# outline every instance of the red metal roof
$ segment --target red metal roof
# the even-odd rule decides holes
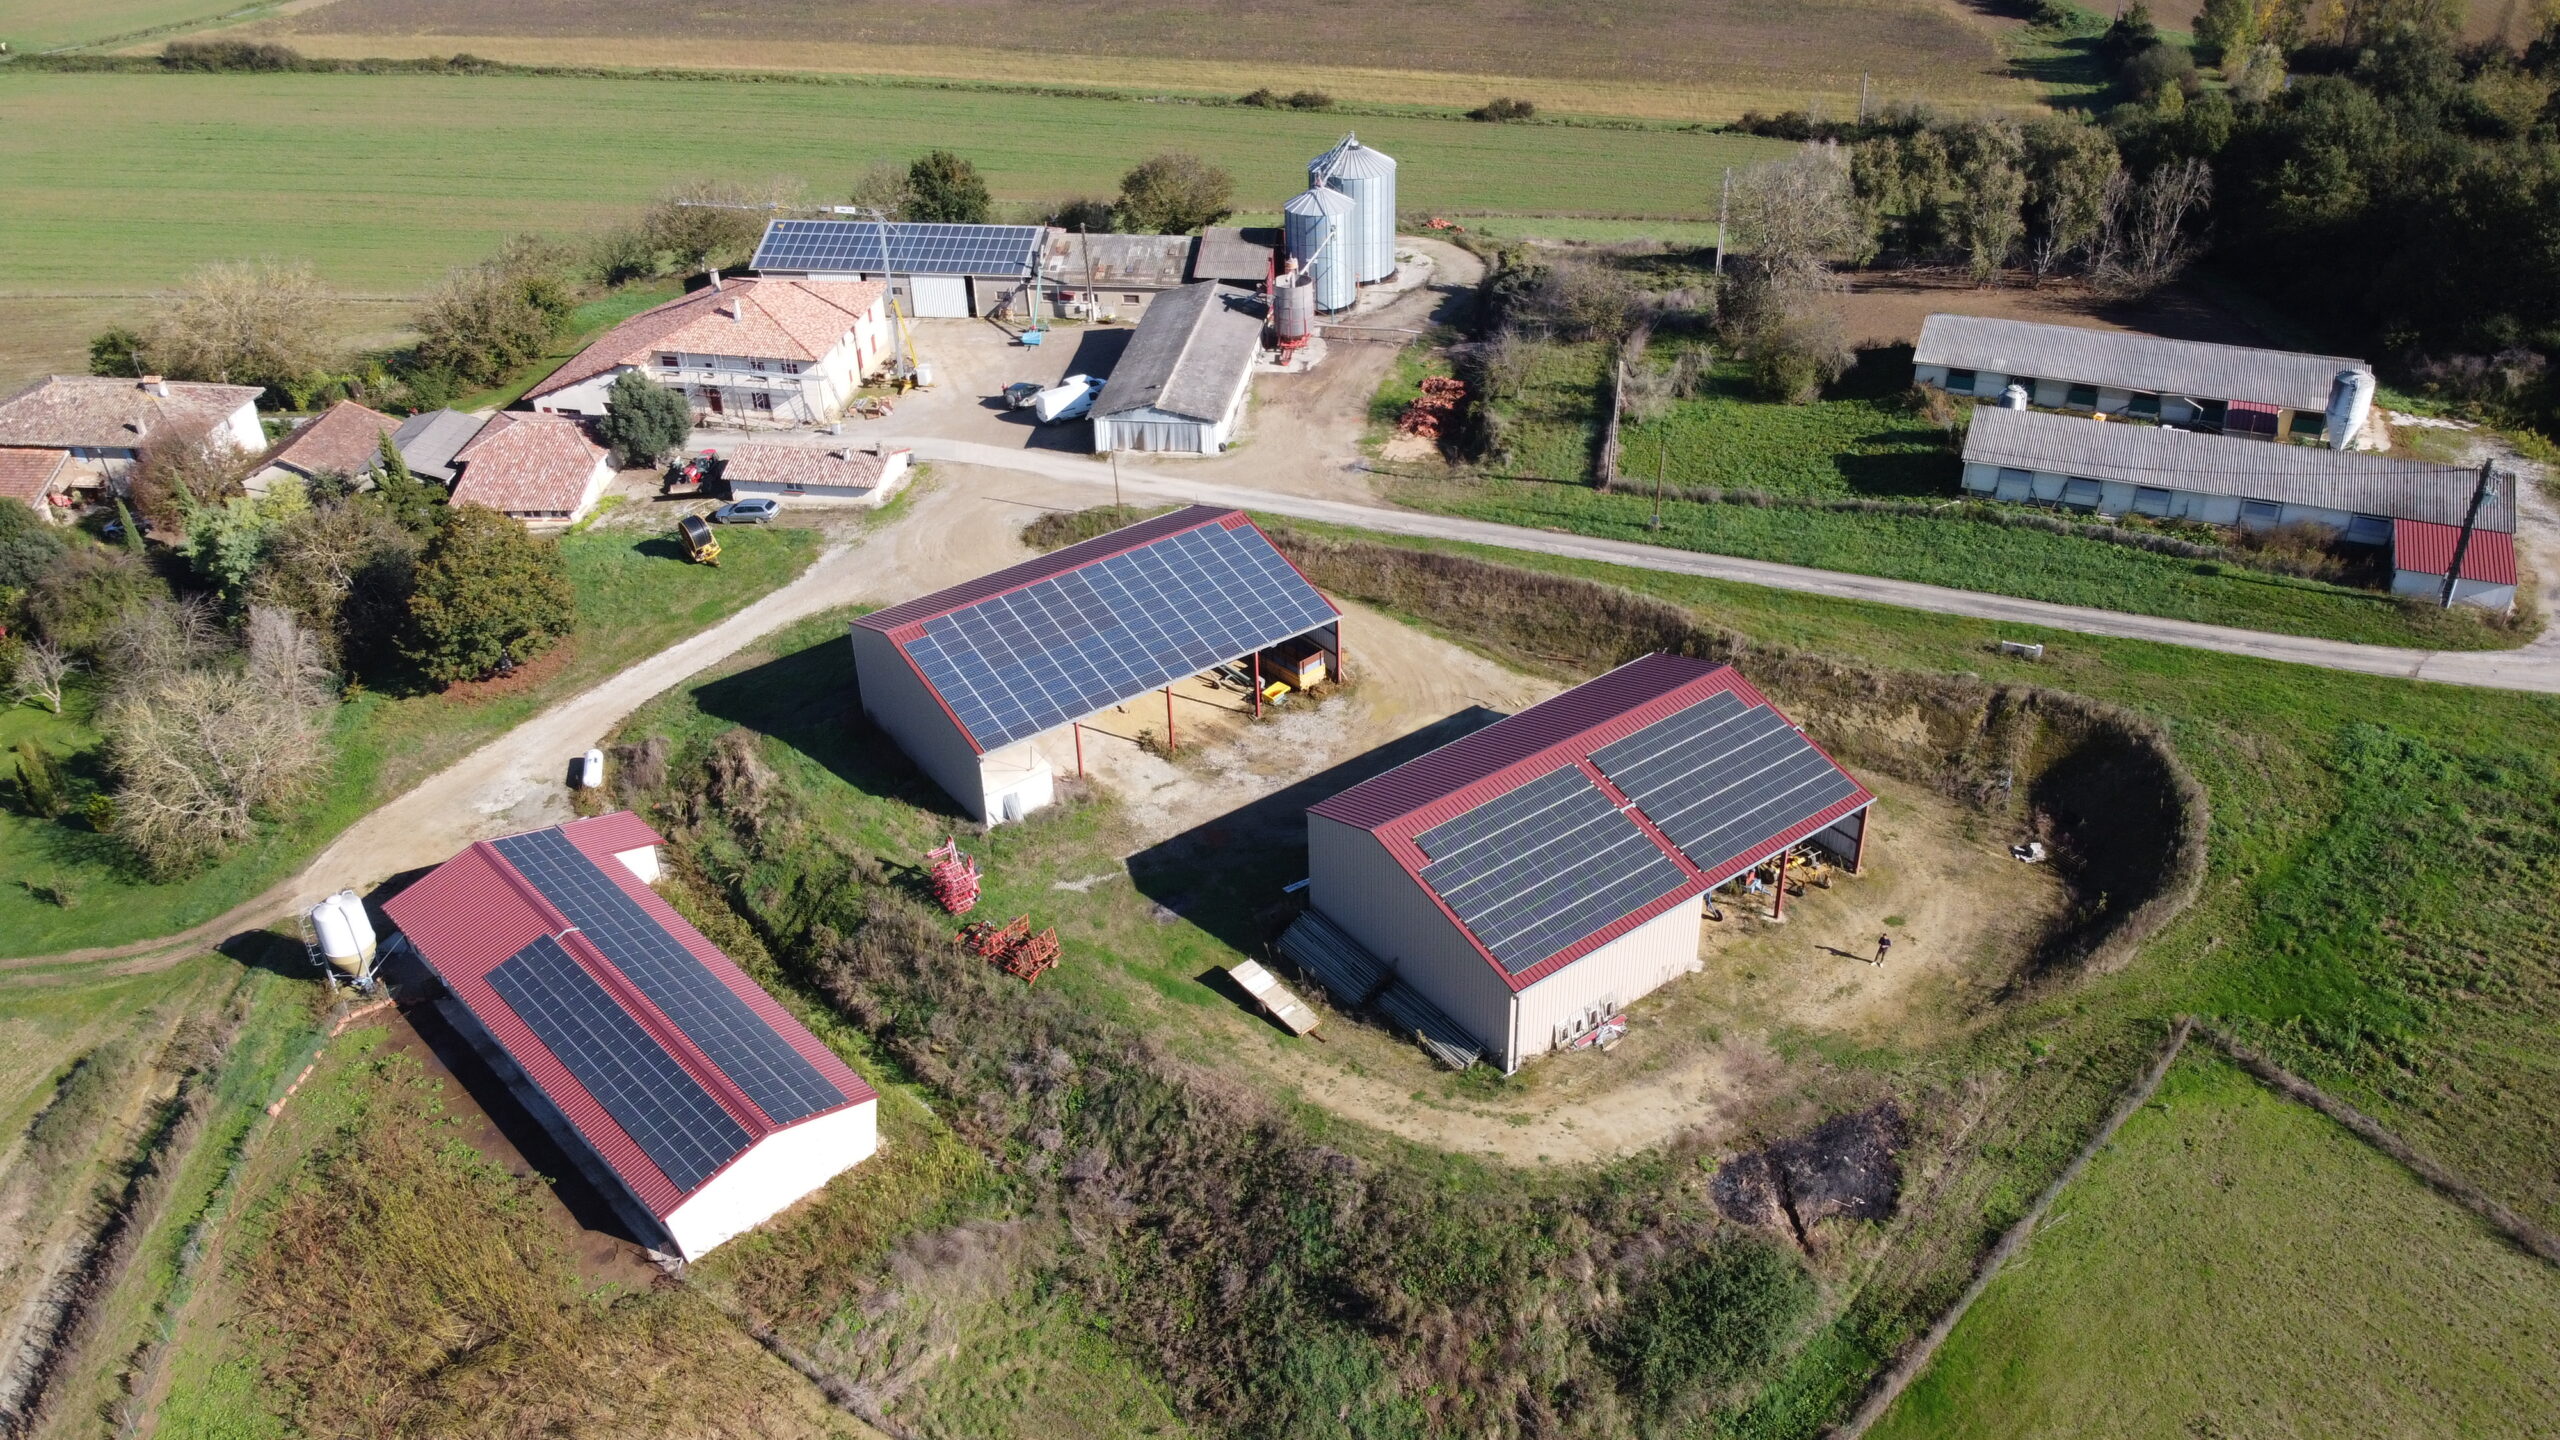
[[[957,611],[1197,528],[1218,522],[1233,530],[1253,523],[1239,510],[1208,506],[1191,506],[1095,537],[967,582],[865,615],[853,623],[885,634]]]
[[[2402,519],[2394,521],[2394,568],[2442,577],[2449,571],[2460,536],[2460,526]],[[2489,584],[2512,585],[2519,583],[2513,536],[2505,532],[2475,528],[2464,556],[2462,578]]]
[[[790,1126],[773,1124],[702,1050],[488,842],[479,842],[422,878],[382,907],[426,963],[649,1211],[663,1219],[693,1191],[680,1191],[488,984],[487,975],[539,936],[550,935],[746,1129],[750,1146]],[[872,1101],[876,1093],[723,953],[612,856],[663,841],[647,824],[627,811],[559,826],[561,833],[659,925],[846,1096],[845,1106]],[[792,1123],[801,1124],[845,1107],[837,1106]]]
[[[1678,849],[1589,758],[1594,752],[1719,693],[1731,693],[1750,706],[1784,715],[1730,665],[1655,652],[1368,780],[1311,808],[1311,813],[1371,832],[1513,990],[1522,990],[1698,894],[1866,807],[1874,797],[1860,784],[1850,797],[1805,817],[1730,858],[1713,857],[1711,874]],[[1420,877],[1429,858],[1416,842],[1417,835],[1569,765],[1580,769],[1632,818],[1649,839],[1690,878],[1688,882],[1515,975],[1506,970]]]

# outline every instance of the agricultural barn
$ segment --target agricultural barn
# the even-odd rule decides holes
[[[398,430],[401,422],[351,400],[342,400],[282,438],[255,462],[243,485],[251,494],[262,494],[279,478],[311,479],[327,474],[360,481],[381,467],[381,441]]]
[[[2170,428],[1987,407],[1974,414],[1965,447],[1962,486],[1969,493],[2001,500],[2042,503],[2109,516],[2136,514],[2260,528],[2307,523],[2338,533],[2350,544],[2395,547],[2395,591],[2437,594],[2452,554],[2453,539],[2464,522],[2479,478],[2475,470],[2300,446],[2279,446]],[[2456,598],[2499,611],[2513,604],[2515,505],[2511,484],[2481,504],[2465,559],[2463,588]]]
[[[1216,455],[1226,446],[1242,416],[1263,327],[1262,302],[1239,288],[1204,282],[1172,291],[1147,310],[1092,409],[1095,453],[1120,450]]]
[[[723,446],[719,451],[720,475],[733,499],[758,498],[788,499],[796,503],[827,501],[872,508],[884,505],[904,487],[910,475],[911,450],[843,442],[827,447],[757,443]]]
[[[382,907],[401,932],[393,948],[415,956],[443,988],[440,1008],[643,1241],[691,1260],[769,1218],[871,1155],[877,1146],[875,1092],[652,890],[662,838],[634,815],[620,812],[476,844],[416,882]]]
[[[482,505],[529,524],[572,523],[587,516],[614,475],[608,451],[590,440],[580,422],[559,416],[502,412],[490,417],[452,459],[458,475],[449,498],[454,505]]]
[[[1428,1037],[1454,1029],[1472,1041],[1451,1058],[1472,1059],[1476,1047],[1508,1073],[1529,1058],[1570,1043],[1655,988],[1696,969],[1703,895],[1807,841],[1858,867],[1872,797],[1730,666],[1654,653],[1333,796],[1309,810],[1309,914],[1282,943],[1346,1005],[1374,999],[1394,1019]]]
[[[988,823],[1018,819],[1053,799],[1054,767],[1034,741],[1045,734],[1218,665],[1305,638],[1322,651],[1331,673],[1340,674],[1340,614],[1240,511],[1195,506],[1145,521],[938,593],[873,613],[854,622],[851,633],[864,712],[973,817]]]
[[[1082,234],[1052,229],[1043,251],[1044,273],[1057,317],[1102,320],[1134,320],[1140,318],[1157,297],[1184,284],[1195,240],[1187,235]]]
[[[771,220],[750,266],[759,276],[824,280],[876,280],[885,282],[893,302],[909,317],[952,318],[1027,312],[1043,246],[1044,227],[801,219]]]
[[[2326,434],[2329,414],[2347,372],[2362,377],[2349,431],[2362,429],[2372,394],[2372,368],[2363,360],[2188,341],[1985,317],[1933,313],[1925,319],[1914,355],[1915,382],[1958,394],[1998,399],[2012,384],[2026,387],[2030,403],[2040,407],[2137,416],[2266,439],[2318,438]]]
[[[573,416],[603,416],[613,381],[633,369],[684,395],[698,418],[721,417],[741,423],[812,424],[838,417],[866,376],[887,366],[895,345],[880,282],[828,282],[762,278],[722,280],[715,272],[708,287],[640,313],[614,327],[530,391],[526,402],[537,411]]]
[[[1213,226],[1204,228],[1192,255],[1188,278],[1193,281],[1215,280],[1254,287],[1265,285],[1274,274],[1276,254],[1283,240],[1279,227],[1245,227]]]
[[[63,459],[47,483],[49,490],[92,492],[123,483],[143,447],[153,439],[208,438],[224,448],[245,454],[262,450],[267,442],[255,408],[261,387],[172,381],[153,376],[136,379],[83,376],[48,376],[0,398],[0,447],[58,451]]]

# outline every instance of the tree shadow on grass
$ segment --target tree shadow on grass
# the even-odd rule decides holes
[[[1955,456],[1944,453],[1874,453],[1840,452],[1831,461],[1853,495],[1864,498],[1953,498],[1957,491],[1962,466]],[[1895,431],[1860,437],[1859,444],[1880,446],[1933,443],[1939,439],[1935,431]]]
[[[1378,748],[1342,762],[1129,856],[1127,867],[1137,891],[1241,953],[1268,959],[1268,945],[1304,895],[1290,896],[1283,888],[1306,875],[1305,813],[1308,808],[1386,770],[1501,719],[1504,712],[1473,705]]]
[[[849,640],[836,636],[706,683],[694,692],[695,702],[706,715],[765,734],[811,758],[845,783],[867,794],[894,799],[963,823],[973,823],[941,788],[918,770],[891,739],[863,715]]]

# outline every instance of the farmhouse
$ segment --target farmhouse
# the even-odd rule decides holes
[[[0,399],[0,447],[62,451],[66,461],[49,484],[63,491],[94,491],[123,484],[145,446],[154,440],[209,438],[234,452],[255,452],[266,444],[255,406],[260,387],[168,381],[154,375],[137,379],[56,375],[35,381]]]
[[[1281,944],[1346,1006],[1373,1001],[1402,1027],[1436,1040],[1443,1057],[1470,1064],[1479,1050],[1508,1074],[1529,1058],[1571,1043],[1659,986],[1696,970],[1703,896],[1801,845],[1813,845],[1858,869],[1871,796],[1730,666],[1658,653],[1637,660],[1342,792],[1309,810],[1309,910]]]
[[[288,476],[304,480],[327,474],[360,481],[381,467],[381,439],[398,431],[401,422],[351,400],[342,400],[285,436],[257,460],[243,485],[251,494],[262,494],[278,478]]]
[[[1084,234],[1052,229],[1043,250],[1044,278],[1051,290],[1054,313],[1059,317],[1101,320],[1137,320],[1157,297],[1184,284],[1195,240],[1182,235]]]
[[[975,819],[988,823],[1018,819],[1054,799],[1054,768],[1035,740],[1101,711],[1232,660],[1305,638],[1322,651],[1331,674],[1340,674],[1340,614],[1240,511],[1193,506],[1103,535],[949,589],[873,613],[853,622],[851,636],[864,712]]]
[[[869,508],[883,506],[903,488],[910,476],[911,451],[904,448],[860,447],[847,443],[824,447],[750,442],[720,449],[720,474],[733,499],[760,498],[841,502]]]
[[[573,416],[603,415],[612,383],[634,369],[685,395],[697,415],[747,423],[811,424],[836,418],[867,375],[887,365],[894,345],[879,282],[811,281],[770,278],[723,280],[715,273],[709,286],[619,323],[527,394],[527,403],[537,411]]]
[[[907,317],[951,318],[1028,312],[1043,245],[1044,227],[806,219],[778,219],[770,222],[750,266],[759,276],[833,281],[874,280],[886,283],[893,304]]]
[[[2040,503],[2107,516],[2130,514],[2260,528],[2299,524],[2319,526],[2354,545],[2412,545],[2394,588],[2424,593],[2429,564],[2439,589],[2453,549],[2425,537],[2462,528],[2480,478],[2476,471],[2370,455],[2264,443],[2162,427],[1990,407],[1976,411],[1968,433],[1961,486],[1969,493],[1999,500]],[[2512,487],[2503,485],[2478,508],[2460,599],[2502,610],[2513,603],[2513,537],[2516,513]]]
[[[49,519],[69,501],[63,485],[69,460],[66,450],[49,448],[0,447],[0,502],[22,503]]]
[[[641,1240],[690,1261],[759,1224],[870,1156],[877,1147],[875,1092],[653,890],[662,838],[628,811],[474,844],[382,906],[400,932],[391,953],[416,958],[440,988],[439,1008]]]
[[[458,475],[450,497],[452,505],[482,505],[529,524],[571,523],[586,517],[613,476],[609,452],[589,439],[579,422],[559,416],[504,412],[491,416],[453,458]]]
[[[1123,450],[1199,454],[1218,454],[1232,437],[1242,415],[1263,328],[1262,304],[1247,291],[1204,281],[1174,290],[1148,309],[1092,409],[1095,453]]]
[[[2187,341],[1976,316],[1934,314],[1926,318],[1914,354],[1915,383],[1956,393],[1997,399],[2012,385],[2023,385],[2033,406],[2135,416],[2263,439],[2326,439],[2334,448],[2345,449],[2366,424],[2373,384],[2371,367],[2362,360]],[[2334,405],[2342,419],[2333,434],[2329,420]]]

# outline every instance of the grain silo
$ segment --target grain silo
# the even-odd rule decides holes
[[[1283,208],[1285,250],[1313,275],[1316,309],[1323,314],[1349,309],[1357,300],[1357,282],[1345,252],[1357,206],[1347,194],[1327,188],[1314,186],[1287,202]]]
[[[1310,186],[1338,190],[1356,203],[1343,242],[1355,281],[1364,285],[1393,278],[1396,268],[1396,161],[1382,152],[1362,145],[1355,135],[1346,135],[1334,148],[1309,163]]]
[[[1282,351],[1292,351],[1304,345],[1314,332],[1314,278],[1292,259],[1285,262],[1272,284],[1271,312],[1278,345]]]

